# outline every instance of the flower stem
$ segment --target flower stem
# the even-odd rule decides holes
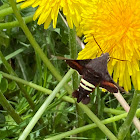
[[[13,9],[14,13],[15,14],[18,21],[20,25],[20,26],[24,32],[26,36],[35,50],[38,54],[44,63],[48,68],[57,80],[59,81],[63,78],[60,76],[60,74],[55,68],[43,52],[39,45],[38,44],[35,40],[28,28],[21,16],[17,8],[14,0],[9,0],[10,3]],[[64,86],[70,95],[72,93],[72,89],[66,84]]]
[[[81,133],[90,129],[92,129],[98,126],[95,124],[89,124],[91,125],[84,126],[70,131],[66,132],[63,133],[49,138],[45,140],[53,140],[51,139],[55,140],[65,138],[65,137],[79,133]],[[115,116],[105,120],[101,121],[103,124],[106,124],[117,121],[127,116],[127,113],[123,113],[123,114]],[[112,138],[113,140],[113,137]]]
[[[17,78],[13,76],[9,76],[9,75],[2,72],[1,72],[3,76],[17,81],[22,82],[22,83],[30,86],[35,88],[39,90],[39,89],[44,92],[49,92],[50,94],[51,91],[46,89],[45,91],[45,88],[41,87],[30,82],[28,82],[24,80]],[[85,112],[92,120],[94,122],[98,125],[99,129],[101,125],[102,128],[108,129],[104,126],[103,128],[102,126],[99,119],[91,112],[89,108],[81,103],[82,104],[78,104]],[[107,132],[107,136],[109,137],[111,132],[108,134]],[[72,102],[67,98],[65,98],[69,100],[66,100]],[[114,134],[112,134],[111,137],[114,137],[112,135]],[[104,133],[104,130],[102,129],[100,130],[103,130]],[[108,130],[105,131],[106,132],[107,131],[108,133]],[[52,93],[51,94],[52,96]]]
[[[75,59],[77,59],[77,48],[78,46],[76,38],[76,31],[75,26],[73,29],[69,29],[69,42],[70,54],[70,58]],[[82,118],[84,117],[84,114],[82,110],[79,106],[76,106],[77,112],[76,111],[78,118],[77,116],[78,122],[78,127],[80,127],[84,125],[84,122]],[[75,71],[72,76],[72,79],[73,91],[77,89],[79,84],[78,75],[79,74]],[[81,133],[76,136],[78,137],[82,137],[82,133]]]
[[[80,39],[76,34],[76,39],[81,48],[84,49],[85,47],[84,43],[80,40]],[[59,11],[59,14],[63,21],[66,26],[68,27],[68,24],[66,20]]]
[[[61,134],[59,134],[55,136],[45,139],[46,140],[55,140],[62,139],[71,135],[74,135],[78,133],[82,133],[83,132],[97,127],[98,126],[94,123],[92,124],[91,124],[78,128],[75,129],[70,131],[64,132]],[[104,123],[102,124],[107,124],[117,121],[126,117],[127,115],[127,113],[122,113],[124,114],[119,115],[106,119],[100,122]],[[140,108],[138,111],[137,109],[137,114],[140,113]]]
[[[56,77],[56,78],[59,82],[62,78],[58,72],[57,72],[55,68],[48,59],[39,46],[33,37],[31,33],[24,22],[17,8],[14,0],[9,0],[9,2],[10,2],[13,9],[14,13],[15,14],[17,19],[18,19],[20,25],[26,36],[29,40],[31,44],[35,50],[39,55],[43,61],[44,63],[55,77]],[[111,139],[114,138],[113,140],[114,140],[117,138],[110,132],[109,131],[104,125],[104,129],[105,127],[107,132],[108,132],[107,134]],[[70,95],[72,91],[72,90],[66,83],[64,86],[68,92]],[[84,106],[83,110],[87,113],[90,113],[86,111],[87,110],[85,109],[90,110],[88,107]],[[92,117],[92,115],[94,115],[91,111],[90,114],[86,114],[93,120],[94,120]],[[98,122],[100,121],[99,120],[95,122],[97,122],[97,124],[102,124]],[[102,130],[103,130],[99,125],[98,127]],[[81,108],[83,107],[82,105]]]
[[[109,129],[102,123],[90,109],[86,107],[87,106],[81,103],[80,103],[78,104],[89,117],[100,129],[100,131],[101,129],[103,133],[111,140],[117,140],[117,139]]]
[[[69,29],[69,40],[70,54],[70,58],[75,59],[77,58],[77,44],[76,37],[76,33],[75,26],[73,29]],[[78,76],[77,72],[74,72],[72,76],[72,80],[73,90],[77,89],[78,87]]]
[[[118,115],[124,113],[126,112],[122,110],[120,110],[110,108],[104,108],[104,112],[114,114],[114,115]]]
[[[50,94],[52,93],[52,91],[42,87],[31,82],[26,81],[17,77],[7,74],[3,72],[0,72],[1,75],[2,73],[3,77],[4,77],[15,81],[26,85],[31,87],[35,89],[45,93]],[[106,122],[106,124],[112,122],[116,120],[116,121],[125,117],[126,117],[127,113],[124,113],[124,111],[117,110],[115,109],[105,108],[104,110],[105,112],[114,114],[118,115],[118,116],[113,117],[108,119],[107,120],[109,120],[111,119],[112,120],[107,122],[107,121]],[[68,102],[73,103],[74,103],[74,100],[71,98],[67,96],[63,96],[65,97],[62,97],[62,99]],[[140,114],[140,109],[137,110],[137,115]],[[56,96],[57,97],[59,97],[58,93]],[[75,132],[71,134],[76,134],[76,132]],[[85,128],[86,130],[85,131],[88,130],[88,126],[87,129]],[[83,132],[85,130],[81,131]],[[117,114],[122,114],[120,115]],[[66,136],[68,136],[67,134]],[[126,116],[123,116],[124,115]],[[96,126],[97,128],[97,125]]]
[[[138,91],[135,91],[133,99],[131,105],[128,115],[125,121],[121,127],[118,134],[118,138],[119,140],[123,140],[126,136],[129,130],[133,120],[138,106],[140,99],[140,91],[136,90]]]
[[[44,112],[48,106],[52,101],[55,97],[56,95],[66,82],[70,76],[71,76],[74,71],[75,70],[70,69],[64,77],[59,83],[48,98],[47,98],[43,104],[36,113],[30,122],[25,129],[22,134],[19,138],[19,140],[25,140],[28,135],[35,125]]]
[[[122,106],[126,112],[129,112],[130,107],[127,103],[123,97],[120,93],[120,92],[116,93],[113,93],[116,98]],[[134,124],[140,133],[140,122],[137,117],[134,117],[133,122]]]
[[[21,123],[22,119],[20,117],[15,111],[14,109],[4,96],[2,92],[0,90],[0,103],[3,107],[14,120],[17,124]]]

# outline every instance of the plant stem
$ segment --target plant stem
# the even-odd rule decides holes
[[[82,133],[83,132],[97,127],[98,126],[94,123],[92,124],[91,124],[78,128],[75,129],[70,131],[64,132],[61,134],[59,134],[55,136],[45,139],[46,140],[55,140],[62,139],[71,135],[74,135],[78,133]],[[117,121],[126,117],[127,115],[127,113],[122,113],[124,114],[119,115],[106,119],[102,121],[100,121],[104,124],[106,124]],[[140,113],[140,109],[138,109],[137,112],[138,115]]]
[[[77,58],[77,46],[76,35],[75,26],[73,29],[69,29],[69,40],[70,54],[70,58],[75,59]],[[72,80],[73,90],[76,90],[78,87],[78,75],[76,71],[75,71],[72,76]]]
[[[20,117],[15,111],[14,109],[4,96],[2,92],[0,90],[0,103],[3,107],[14,120],[17,124],[21,123],[22,119]]]
[[[69,42],[70,52],[70,56],[72,59],[76,59],[77,57],[77,46],[76,35],[75,26],[73,29],[69,29]]]
[[[9,8],[9,4],[7,3],[4,4],[0,6],[0,11],[3,9],[7,8],[8,6]]]
[[[6,60],[8,60],[14,57],[22,52],[26,49],[28,49],[24,47],[22,48],[21,48],[10,54],[5,57]],[[0,59],[0,64],[2,64],[2,61]]]
[[[51,94],[52,92],[52,90],[50,90],[38,85],[31,82],[29,82],[20,78],[19,78],[15,76],[13,76],[11,75],[0,71],[0,75],[1,73],[3,77],[13,80],[17,82],[31,87],[39,91],[43,92],[47,94]],[[114,109],[110,108],[104,108],[104,112],[113,114],[118,115],[125,113],[125,111],[121,110]],[[67,96],[63,96],[62,99],[66,101],[71,103],[75,103],[73,99],[74,98],[71,98]],[[58,97],[61,95],[57,94],[56,97]],[[139,118],[140,116],[139,114],[138,114],[137,115]],[[140,109],[138,109],[139,110],[140,112]]]
[[[9,1],[11,5],[13,10],[16,17],[19,22],[20,26],[28,39],[33,47],[40,57],[44,63],[48,68],[57,80],[60,81],[62,78],[59,73],[52,64],[43,52],[39,45],[38,44],[33,37],[27,26],[21,16],[17,8],[14,0],[9,0]],[[72,93],[72,89],[66,84],[64,86],[70,95]]]
[[[14,12],[13,11],[12,7],[7,7],[9,8],[5,8],[1,10],[0,11],[0,17],[2,17],[10,14]],[[17,4],[17,9],[20,10],[21,8],[19,7],[23,4],[21,3],[19,4]]]
[[[83,104],[81,103],[78,104],[89,117],[100,129],[100,131],[101,129],[103,133],[111,140],[117,140],[117,139],[109,129],[100,121],[92,111]]]
[[[31,87],[39,91],[43,92],[47,94],[51,94],[52,92],[52,90],[50,90],[38,85],[31,82],[29,82],[20,78],[19,78],[15,76],[10,75],[6,73],[0,71],[0,75],[1,73],[3,77],[13,80],[17,82]],[[67,96],[63,96],[62,99],[66,101],[71,103],[75,103],[74,99]],[[59,97],[61,95],[57,94],[56,97]]]
[[[116,93],[113,93],[116,98],[122,106],[126,112],[129,112],[130,107],[127,103],[123,97],[120,93],[120,92]],[[134,117],[133,122],[134,124],[140,133],[140,122],[137,117]]]
[[[85,47],[84,43],[80,40],[78,36],[76,34],[76,39],[81,48],[84,49]],[[66,26],[68,27],[67,21],[66,20],[59,11],[59,14],[63,21]]]
[[[57,72],[55,68],[48,59],[41,49],[38,44],[33,37],[31,33],[24,22],[17,8],[14,0],[9,0],[9,2],[10,2],[14,12],[15,16],[16,14],[16,18],[17,18],[22,29],[29,40],[31,44],[35,50],[39,55],[43,61],[44,63],[55,77],[56,77],[56,78],[59,82],[62,78],[58,72]],[[72,90],[66,83],[64,86],[68,92],[70,94],[71,94]],[[109,132],[107,134],[107,136],[108,134],[111,139],[114,138],[115,138],[114,140],[117,138],[110,132]],[[85,109],[90,110],[88,107],[84,106],[83,110],[87,113],[90,113],[86,111],[87,110]],[[92,116],[91,115],[91,114],[95,115],[91,112],[89,112],[91,113],[86,115],[91,116],[89,117],[93,120]],[[109,131],[108,129],[104,126],[107,130],[107,131]],[[99,128],[101,128],[100,125]],[[83,107],[82,105],[81,108]],[[99,122],[98,120],[97,122]],[[103,130],[102,128],[101,130]]]
[[[22,79],[18,78],[14,76],[12,76],[3,72],[0,72],[0,74],[4,75],[2,76],[12,80],[15,80],[13,81],[19,82],[26,85],[31,87],[35,89],[45,93],[50,94],[52,93],[52,91],[42,87],[31,82],[26,81]],[[128,114],[123,112],[125,111],[116,110],[116,109],[105,108],[104,111],[109,113],[116,114],[121,114],[123,113],[124,114],[126,115]],[[65,96],[61,98],[66,101],[71,103],[75,103],[73,99],[67,96]],[[137,110],[137,115],[140,114],[140,109]],[[114,121],[112,119],[116,117],[113,117],[106,120],[110,120],[111,118],[112,122],[111,120],[112,123]],[[57,97],[59,97],[58,93],[56,96]],[[123,118],[123,115],[122,116],[122,118],[118,118],[120,119],[124,118],[125,116]],[[75,132],[74,134],[76,134]]]
[[[104,112],[113,114],[118,115],[124,113],[126,112],[122,110],[120,110],[109,108],[104,108]]]
[[[9,73],[15,76],[18,76],[16,74],[10,65],[6,60],[1,51],[0,52],[0,56],[1,60],[3,63],[5,67]],[[25,89],[22,84],[18,84],[17,82],[17,84],[23,93],[24,95],[31,107],[33,109],[35,106],[30,96]]]
[[[27,80],[28,78],[28,77],[27,74],[28,76],[25,64],[23,60],[23,59],[20,54],[16,56],[17,61],[21,71],[24,79]]]
[[[129,130],[133,120],[138,106],[140,99],[140,91],[135,91],[131,105],[129,112],[125,121],[121,127],[118,134],[118,138],[119,140],[123,140],[126,136]]]
[[[35,125],[44,112],[48,106],[52,101],[55,97],[56,95],[66,82],[70,76],[71,76],[74,71],[74,70],[71,69],[71,70],[67,72],[67,73],[64,77],[59,83],[48,98],[47,98],[43,104],[36,113],[30,122],[25,129],[22,134],[19,138],[19,140],[25,140],[28,135]]]
[[[0,24],[0,30],[5,29],[11,29],[11,28],[19,26],[19,22],[17,21],[11,21],[13,22],[1,23]],[[26,24],[32,21],[33,21],[33,15],[29,15],[31,16],[23,17],[23,21],[24,20]]]
[[[77,59],[77,46],[78,48],[77,44],[76,35],[76,31],[75,27],[72,29],[71,30],[68,26],[69,30],[69,42],[70,54],[70,58],[73,59]],[[80,127],[84,125],[84,121],[80,118],[83,118],[84,114],[81,108],[76,104],[77,113],[76,111],[78,118],[77,116],[78,122],[78,127]],[[75,71],[72,76],[72,81],[73,91],[77,89],[79,84],[78,75],[79,74]],[[76,136],[78,137],[82,137],[82,133],[78,135]]]
[[[98,127],[94,122],[93,124],[91,124],[78,128],[75,129],[70,131],[64,132],[61,134],[59,134],[55,136],[45,139],[46,140],[55,140],[62,139],[71,135],[75,135],[75,134],[84,132],[85,131]],[[122,113],[124,114],[119,115],[106,119],[100,122],[104,123],[102,124],[107,124],[117,121],[126,117],[127,115],[127,113]],[[140,113],[140,109],[139,111],[136,112],[139,113]]]
[[[22,84],[18,83],[17,84],[21,90],[25,98],[26,98],[32,109],[34,109],[35,105],[33,101],[32,100],[32,99]],[[0,52],[0,56],[1,60],[3,63],[5,67],[9,73],[15,76],[18,76],[16,74],[10,65],[6,60],[1,51]]]

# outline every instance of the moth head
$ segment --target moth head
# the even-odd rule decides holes
[[[110,57],[108,51],[107,53],[104,53],[100,56],[104,58],[105,61],[106,59],[108,63],[110,59]]]

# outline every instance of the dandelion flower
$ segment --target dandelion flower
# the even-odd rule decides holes
[[[44,23],[44,28],[47,29],[53,19],[53,27],[55,28],[56,26],[57,18],[59,10],[62,9],[63,11],[63,13],[66,17],[68,24],[70,28],[73,28],[73,23],[76,26],[78,26],[81,19],[81,14],[82,10],[84,10],[89,4],[92,0],[26,0],[21,7],[22,8],[24,8],[32,5],[32,7],[38,7],[33,18],[35,21],[39,16],[38,23],[39,25]],[[20,2],[25,0],[17,0],[17,2]]]
[[[126,91],[127,91],[131,89],[131,81],[133,84],[134,88],[140,90],[140,1],[138,0],[98,0],[100,1],[95,1],[92,8],[89,8],[89,10],[85,12],[83,12],[82,17],[80,28],[81,28],[86,38],[85,41],[87,43],[85,47],[79,54],[78,59],[89,59],[97,57],[95,56],[100,56],[102,52],[101,51],[95,42],[93,38],[93,34],[96,39],[96,40],[102,49],[104,53],[109,51],[110,56],[114,58],[120,59],[120,60],[112,59],[109,60],[108,67],[109,72],[112,76],[113,73],[113,78],[115,82],[119,82],[119,85],[124,87]],[[126,60],[127,61],[119,61],[121,60]]]

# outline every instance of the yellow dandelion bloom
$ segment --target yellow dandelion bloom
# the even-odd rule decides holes
[[[22,8],[24,8],[30,6],[34,7],[38,7],[36,11],[33,19],[35,20],[39,17],[38,22],[39,25],[44,23],[44,28],[47,29],[53,19],[53,27],[55,28],[56,26],[57,18],[59,10],[62,9],[63,11],[63,13],[66,17],[68,24],[70,28],[73,28],[73,23],[75,26],[79,26],[79,22],[81,21],[81,16],[82,10],[84,10],[89,4],[92,0],[26,0],[25,1],[21,7]],[[17,0],[17,2],[19,2],[24,1],[24,0]]]
[[[100,1],[95,1],[92,8],[91,8],[87,11],[82,14],[82,19],[80,27],[81,27],[86,38],[85,41],[87,43],[85,47],[79,54],[78,59],[84,59],[95,58],[96,56],[100,56],[102,52],[101,51],[95,42],[93,38],[93,34],[96,39],[96,40],[101,47],[104,53],[105,52],[109,52],[110,56],[113,57],[109,62],[108,65],[108,69],[111,76],[113,72],[113,78],[115,82],[119,81],[119,85],[124,87],[127,91],[131,89],[131,81],[133,84],[134,88],[140,90],[140,1],[138,0],[98,0]],[[112,59],[115,58],[120,59],[120,60]],[[121,60],[125,60],[127,61],[119,61]]]

